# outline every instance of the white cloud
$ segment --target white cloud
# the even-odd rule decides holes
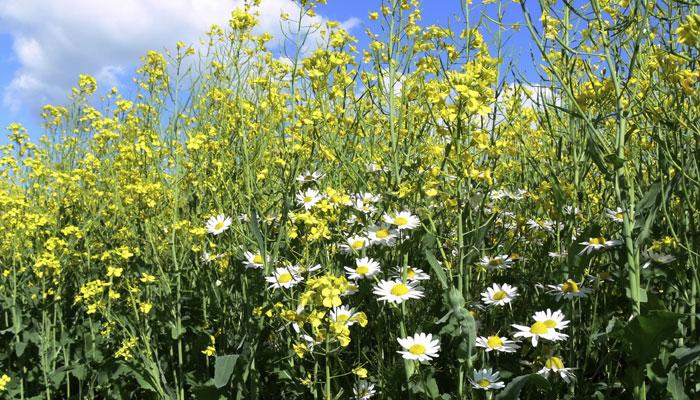
[[[85,73],[94,75],[102,87],[119,86],[120,80],[133,71],[146,51],[173,48],[176,41],[181,40],[195,46],[213,23],[225,27],[233,9],[241,5],[242,0],[0,0],[0,29],[12,35],[14,57],[19,65],[13,80],[4,90],[3,101],[13,111],[28,109],[33,112],[46,103],[64,103],[71,87],[77,82],[78,74]],[[282,40],[279,17],[281,12],[286,12],[293,16],[298,14],[298,7],[292,0],[264,0],[260,9],[258,32],[267,31],[275,36],[274,45]],[[351,28],[357,24],[356,18],[343,23],[346,28]],[[311,22],[323,22],[323,17],[315,17]]]

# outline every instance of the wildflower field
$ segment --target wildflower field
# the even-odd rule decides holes
[[[299,15],[282,15],[292,29],[281,39],[257,32],[257,0],[233,11],[227,27],[212,27],[199,44],[173,43],[172,50],[145,54],[130,97],[113,90],[100,97],[95,78],[81,74],[68,104],[44,106],[42,138],[13,123],[0,157],[0,399],[700,399],[699,267],[700,263],[700,5],[696,0],[510,1],[462,4],[462,14],[439,26],[422,24],[418,0],[380,0],[363,22],[370,40],[365,49],[338,23],[305,24],[305,18],[321,11],[325,1],[300,0]],[[538,79],[525,79],[504,43],[513,31],[530,36],[533,54],[525,53]],[[508,12],[523,15],[519,26],[503,23]],[[284,56],[268,49],[271,40],[284,41]]]

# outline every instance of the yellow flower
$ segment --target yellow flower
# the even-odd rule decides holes
[[[5,390],[7,385],[8,385],[11,380],[11,378],[6,374],[2,374],[4,375],[0,376],[0,392]]]
[[[293,345],[293,349],[295,353],[299,358],[303,358],[305,354],[308,350],[308,347],[303,343],[297,343]]]
[[[144,314],[148,314],[152,308],[152,303],[142,302],[139,304],[139,311],[143,313]]]
[[[356,375],[358,377],[363,379],[367,378],[368,374],[368,372],[365,368],[361,367],[357,367],[352,370],[352,373]]]

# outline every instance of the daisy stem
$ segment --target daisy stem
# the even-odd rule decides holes
[[[330,362],[330,349],[329,338],[328,334],[326,338],[325,351],[325,368],[326,380],[325,384],[326,398],[328,400],[332,400],[331,389],[331,385]]]
[[[405,302],[401,302],[401,310],[400,333],[402,338],[408,337],[407,336],[405,321]],[[414,366],[412,360],[403,359],[407,383],[413,374],[414,370]],[[410,391],[409,394],[410,397]]]

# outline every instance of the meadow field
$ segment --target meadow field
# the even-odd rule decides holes
[[[129,96],[115,89],[102,96],[93,76],[80,75],[67,103],[44,106],[42,133],[29,132],[19,123],[10,125],[0,159],[0,399],[501,399],[700,399],[699,267],[700,263],[700,4],[696,0],[490,1],[462,5],[462,14],[443,25],[423,25],[418,0],[381,0],[365,18],[368,45],[363,47],[336,21],[306,26],[303,19],[323,10],[325,0],[299,0],[299,15],[282,15],[295,29],[284,37],[284,55],[267,48],[272,35],[255,33],[257,0],[232,11],[228,26],[213,26],[197,45],[174,41],[170,50],[145,53]],[[508,33],[528,34],[532,45],[530,74],[523,74],[504,42]],[[522,13],[521,25],[503,23],[506,13]],[[487,6],[497,17],[484,17]]]

